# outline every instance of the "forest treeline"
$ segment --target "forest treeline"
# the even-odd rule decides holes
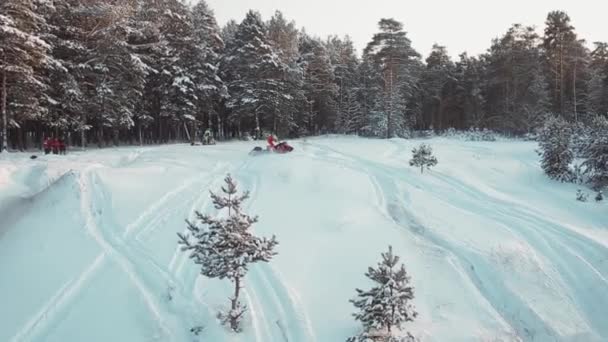
[[[377,30],[360,56],[349,37],[313,37],[279,12],[264,20],[257,11],[249,11],[241,22],[231,21],[222,27],[217,24],[212,10],[203,0],[190,7],[179,0],[4,0],[0,6],[0,73],[3,146],[15,149],[38,148],[46,136],[64,137],[72,145],[148,144],[199,139],[202,131],[208,129],[220,140],[272,132],[283,138],[329,133],[354,134],[371,137],[406,137],[419,130],[485,128],[512,135],[531,133],[549,117],[559,117],[571,123],[590,121],[594,116],[608,114],[608,44],[604,42],[587,42],[577,35],[568,15],[561,11],[549,12],[542,36],[532,27],[515,24],[492,42],[488,50],[479,56],[461,55],[454,61],[444,46],[434,45],[428,57],[414,50],[403,24],[393,19],[380,19]]]

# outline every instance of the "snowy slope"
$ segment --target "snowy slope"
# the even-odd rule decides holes
[[[358,332],[359,326],[351,317],[354,288],[369,286],[363,273],[375,264],[390,243],[405,263],[415,287],[415,304],[420,316],[408,329],[425,341],[608,341],[608,204],[575,202],[576,185],[551,182],[540,172],[533,142],[468,142],[452,139],[430,140],[440,164],[427,174],[408,166],[410,151],[419,141],[325,137],[292,142],[297,150],[288,155],[247,156],[255,142],[236,142],[207,147],[182,145],[142,148],[123,148],[27,159],[26,155],[12,155],[0,161],[0,341],[195,341],[188,329],[202,324],[201,341],[341,341]],[[194,264],[178,249],[176,233],[185,231],[185,218],[193,218],[194,210],[211,211],[207,190],[217,190],[227,172],[231,172],[242,190],[252,190],[252,198],[244,204],[249,213],[261,216],[255,232],[260,235],[277,235],[279,253],[270,264],[254,266],[246,278],[244,300],[249,308],[244,333],[237,335],[229,333],[216,322],[215,313],[229,303],[230,284],[200,277]]]

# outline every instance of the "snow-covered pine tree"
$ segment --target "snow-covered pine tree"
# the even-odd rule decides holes
[[[563,182],[570,182],[574,180],[574,175],[570,167],[572,161],[574,156],[570,145],[572,132],[570,125],[565,120],[560,117],[551,117],[545,123],[544,127],[540,130],[538,139],[540,149],[538,152],[541,157],[541,164],[544,171],[550,178]]]
[[[381,124],[386,124],[382,137],[389,138],[406,135],[411,127],[411,120],[408,116],[408,107],[409,101],[414,94],[415,87],[419,77],[420,55],[411,47],[411,42],[403,28],[403,24],[392,19],[382,19],[379,23],[380,32],[375,35],[364,51],[364,59],[373,63],[380,71],[380,86],[382,90],[375,102],[379,108],[372,112],[380,113],[384,116],[384,120],[377,120]],[[376,127],[371,131],[379,131]]]
[[[484,97],[482,93],[483,77],[483,63],[478,59],[474,57],[469,57],[466,53],[460,54],[460,59],[456,64],[455,76],[458,83],[456,90],[456,95],[458,104],[457,108],[463,112],[464,127],[473,127],[478,128],[482,126],[485,117],[484,106]]]
[[[589,180],[594,189],[600,190],[608,186],[608,118],[601,116],[597,116],[592,123],[592,132],[590,136],[590,140],[586,154],[587,158],[582,165],[585,169],[584,173],[589,177]]]
[[[196,72],[204,62],[203,58],[194,38],[194,30],[193,19],[189,9],[185,4],[177,0],[166,0],[162,20],[161,32],[163,41],[166,49],[162,55],[160,62],[163,82],[163,100],[161,106],[161,116],[166,118],[168,122],[179,127],[177,131],[182,132],[184,125],[192,124],[196,121],[197,103],[197,95]]]
[[[226,80],[230,94],[227,106],[231,111],[230,122],[237,127],[238,133],[243,133],[242,129],[246,127],[252,127],[259,131],[262,125],[270,127],[269,123],[272,119],[272,115],[276,111],[277,75],[281,74],[281,61],[275,49],[270,42],[267,33],[267,28],[259,12],[249,11],[243,21],[239,26],[233,38],[228,41],[225,55],[222,64],[222,77]]]
[[[8,149],[8,133],[9,127],[19,127],[15,114],[9,119],[10,114],[41,112],[46,111],[40,106],[38,92],[44,85],[37,70],[42,64],[47,62],[49,58],[50,45],[39,37],[41,26],[45,25],[45,19],[37,13],[34,1],[30,0],[3,0],[0,4],[0,111],[2,118],[2,139],[0,143],[0,152]]]
[[[84,113],[82,105],[84,100],[78,77],[82,70],[75,66],[80,56],[84,56],[86,48],[75,39],[79,32],[78,23],[74,18],[74,5],[66,1],[58,1],[53,3],[45,2],[46,6],[42,8],[47,25],[44,38],[52,47],[53,62],[44,66],[43,74],[47,83],[46,102],[48,113],[43,119],[42,124],[50,129],[53,135],[75,130],[81,132],[80,128],[87,123],[79,120]],[[49,131],[42,134],[48,135]]]
[[[414,148],[412,151],[413,156],[409,163],[411,166],[420,167],[422,174],[425,167],[429,169],[437,164],[438,162],[436,157],[432,155],[432,149],[429,145],[425,144],[421,144],[418,148]]]
[[[336,36],[331,36],[326,43],[335,75],[335,82],[338,87],[338,96],[336,100],[337,111],[337,116],[335,125],[336,131],[344,133],[351,133],[358,132],[360,121],[359,115],[360,111],[357,95],[358,87],[358,76],[357,71],[359,63],[352,40],[347,36],[341,39]],[[354,122],[359,120],[359,124]]]
[[[335,76],[329,53],[323,42],[319,39],[309,37],[306,33],[302,33],[300,39],[300,52],[304,61],[305,74],[304,75],[304,87],[307,100],[311,107],[309,111],[314,114],[314,118],[308,130],[312,133],[318,133],[317,130],[333,130],[335,125],[337,104],[336,103],[339,89],[335,82]]]
[[[346,340],[350,342],[385,341],[399,341],[413,338],[409,333],[404,334],[400,331],[404,323],[413,321],[417,314],[411,302],[414,298],[414,290],[410,283],[410,279],[403,264],[398,265],[400,258],[394,254],[390,245],[388,252],[382,254],[382,261],[378,263],[377,268],[369,267],[366,276],[374,282],[374,286],[368,290],[356,289],[357,297],[349,301],[359,310],[352,315],[363,325],[363,333]]]
[[[528,133],[542,125],[541,116],[546,113],[550,104],[547,88],[546,78],[542,71],[543,64],[539,47],[539,38],[533,27],[526,27],[516,23],[501,37],[494,40],[486,59],[486,75],[487,81],[485,89],[486,97],[486,111],[497,114],[492,120],[492,124],[500,130],[522,134]]]
[[[243,280],[251,264],[259,262],[268,262],[277,254],[274,250],[278,243],[274,235],[271,239],[257,237],[252,234],[251,229],[252,225],[258,222],[258,218],[249,216],[243,212],[241,206],[244,200],[249,199],[249,191],[239,196],[237,192],[237,185],[229,174],[225,179],[226,186],[222,187],[223,197],[211,192],[211,198],[216,209],[224,211],[225,218],[214,217],[196,212],[198,223],[187,222],[187,227],[190,233],[185,235],[178,233],[179,241],[183,251],[191,251],[191,257],[197,265],[201,266],[201,274],[210,278],[229,279],[234,285],[234,295],[231,299],[231,309],[222,316],[225,324],[229,324],[231,329],[235,331],[240,331],[240,322],[247,308],[239,302],[240,291],[243,286]],[[208,228],[201,227],[206,224]]]
[[[595,48],[591,54],[590,77],[588,84],[589,91],[586,106],[589,112],[596,114],[608,114],[608,43],[604,42],[595,42]]]
[[[294,21],[288,22],[281,12],[277,11],[268,23],[268,32],[269,40],[276,52],[281,62],[280,68],[275,78],[275,93],[274,98],[276,110],[273,113],[271,130],[281,136],[285,136],[298,130],[298,125],[296,114],[303,112],[306,107],[306,100],[303,87],[303,68],[300,61],[299,46],[299,32]]]
[[[197,3],[192,9],[192,13],[194,29],[194,41],[198,56],[192,62],[194,68],[197,91],[199,117],[203,120],[204,126],[216,132],[220,131],[219,125],[220,121],[217,109],[217,105],[220,100],[228,97],[228,91],[223,81],[219,76],[219,65],[222,54],[225,48],[225,44],[221,37],[219,26],[218,26],[213,12],[204,0]]]
[[[358,100],[357,95],[358,88],[350,88],[345,91],[341,98],[340,110],[336,126],[337,131],[343,134],[358,134],[363,126],[364,124],[361,107]]]
[[[576,197],[577,201],[583,202],[587,202],[588,198],[588,194],[584,193],[583,191],[579,189],[577,192]]]
[[[604,197],[603,198],[603,193],[600,189],[597,194],[595,198],[596,202],[600,202],[603,201]]]
[[[455,127],[454,122],[449,113],[451,98],[456,83],[455,72],[455,66],[450,58],[446,48],[437,44],[434,44],[430,53],[426,60],[426,66],[422,73],[420,82],[423,90],[423,112],[422,116],[424,121],[429,125],[440,131],[449,127]]]

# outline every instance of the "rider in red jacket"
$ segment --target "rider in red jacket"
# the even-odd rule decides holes
[[[277,141],[274,136],[273,134],[270,134],[267,139],[268,147],[271,150],[275,148],[275,144]]]

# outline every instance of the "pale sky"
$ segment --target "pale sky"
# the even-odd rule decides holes
[[[309,34],[325,37],[330,34],[350,35],[360,52],[378,30],[377,23],[382,17],[393,18],[403,23],[414,48],[425,57],[434,43],[447,46],[449,54],[456,58],[461,52],[466,51],[472,56],[483,52],[490,47],[491,39],[504,34],[511,24],[518,23],[535,26],[540,34],[544,28],[544,22],[549,11],[554,10],[563,10],[568,13],[579,37],[587,40],[590,47],[593,41],[608,41],[608,0],[504,0],[500,1],[482,0],[298,0],[207,0],[221,26],[230,18],[240,23],[248,10],[252,8],[260,11],[264,20],[268,20],[277,9],[282,11],[288,19],[295,20],[298,28],[305,27]]]

